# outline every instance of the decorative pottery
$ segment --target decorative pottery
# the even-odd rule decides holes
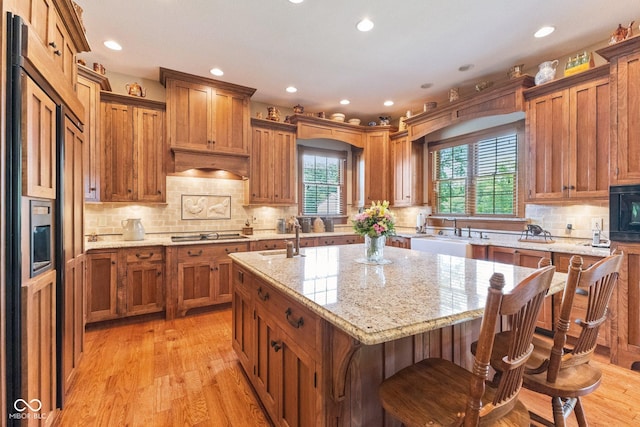
[[[146,95],[146,90],[136,82],[135,82],[131,84],[126,84],[125,87],[127,91],[128,94],[132,96],[145,97]]]
[[[139,218],[129,218],[131,219],[122,220],[121,224],[123,228],[123,236],[124,240],[144,240],[145,230]]]
[[[510,79],[518,78],[518,77],[522,76],[524,67],[524,64],[518,64],[520,65],[515,65],[510,68],[508,73],[507,73]]]
[[[267,118],[268,120],[279,121],[279,114],[280,114],[279,110],[275,107],[267,107],[268,113]]]
[[[459,88],[451,88],[449,91],[449,101],[451,102],[455,101],[459,99]]]
[[[538,85],[548,82],[554,79],[556,72],[556,68],[558,64],[558,60],[551,61],[546,61],[540,64],[539,65],[539,70],[535,77],[535,84]]]
[[[423,108],[423,110],[424,112],[429,111],[436,108],[437,106],[437,102],[432,101],[430,102],[425,102]]]
[[[293,107],[293,110],[294,114],[303,114],[304,112],[304,107],[298,104],[297,105]]]

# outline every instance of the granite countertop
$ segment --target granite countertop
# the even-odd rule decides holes
[[[506,281],[505,292],[535,270],[529,268],[443,255],[439,255],[392,247],[385,247],[385,258],[391,262],[385,265],[369,265],[361,263],[365,246],[361,244],[347,245],[306,248],[302,249],[304,256],[287,259],[283,251],[260,251],[229,254],[233,260],[267,281],[329,322],[366,345],[378,344],[481,317],[491,274],[495,272],[503,273]],[[551,293],[562,291],[567,274],[555,273]]]

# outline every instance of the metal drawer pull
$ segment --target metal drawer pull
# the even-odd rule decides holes
[[[279,342],[272,340],[270,344],[276,353],[277,352],[282,348],[282,346]]]
[[[269,298],[269,293],[267,292],[263,294],[261,286],[259,289],[258,287],[258,297],[263,301],[267,301]]]
[[[142,259],[148,259],[152,257],[153,257],[154,253],[152,252],[151,252],[147,255],[143,255],[139,253],[137,253],[135,254],[137,258]]]
[[[196,253],[189,250],[188,252],[188,256],[194,257],[201,256],[203,251],[201,250],[200,250]]]
[[[290,316],[292,313],[291,308],[287,308],[286,312],[285,310],[286,318],[287,320],[290,325],[295,328],[299,328],[304,325],[304,321],[302,316],[296,321],[290,318]]]

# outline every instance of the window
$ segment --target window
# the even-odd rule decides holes
[[[319,149],[299,146],[302,177],[300,188],[300,199],[302,203],[301,211],[302,215],[325,216],[338,216],[346,214],[346,200],[345,167],[347,156],[346,152]]]
[[[518,131],[511,126],[507,131],[494,131],[494,135],[486,132],[457,140],[438,143],[430,150],[433,163],[433,172],[432,176],[434,209],[438,214],[454,214],[492,216],[516,216],[518,208]]]

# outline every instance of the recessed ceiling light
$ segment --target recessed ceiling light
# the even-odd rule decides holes
[[[427,89],[432,87],[433,85],[433,83],[425,83],[420,86],[423,89]]]
[[[555,31],[555,27],[551,26],[543,26],[535,32],[534,37],[539,38],[545,37],[549,35]]]
[[[374,26],[374,23],[370,20],[371,19],[365,18],[358,22],[356,26],[359,31],[364,32],[370,31]]]
[[[386,100],[388,101],[384,101],[384,106],[393,106],[394,104],[394,102],[390,100]]]
[[[109,49],[118,51],[122,50],[122,46],[120,44],[113,40],[108,40],[104,42],[104,45]]]
[[[217,68],[212,68],[210,71],[211,74],[216,76],[220,76],[224,75],[224,73],[221,69]]]
[[[288,1],[294,4],[298,4],[303,2],[305,0],[290,0]]]
[[[286,91],[289,93],[293,93],[297,92],[297,88],[293,86],[290,86],[286,88]]]
[[[346,105],[350,104],[350,101],[348,99],[344,99],[340,101],[341,106],[342,105]]]
[[[475,66],[472,64],[466,64],[461,66],[457,69],[461,72],[464,72],[469,70]]]

